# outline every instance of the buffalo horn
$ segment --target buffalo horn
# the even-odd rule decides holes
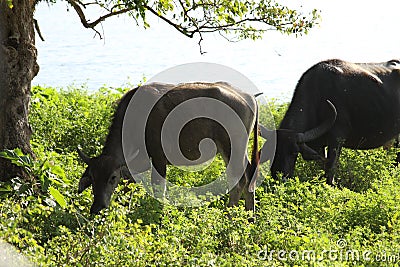
[[[128,156],[127,154],[127,158],[125,158],[126,163],[128,163],[128,164],[132,161],[137,157],[139,153],[139,149],[137,149],[137,150],[132,153],[132,151]]]
[[[87,188],[92,185],[92,181],[88,174],[88,170],[87,168],[85,172],[79,181],[78,190],[79,195],[81,193]]]
[[[324,121],[323,123],[316,127],[307,131],[300,135],[299,136],[298,142],[303,143],[305,143],[313,140],[316,139],[326,133],[333,125],[336,119],[337,113],[336,109],[332,102],[328,100],[326,100],[328,103],[332,112],[331,117]]]
[[[78,154],[83,161],[87,164],[89,165],[90,159],[90,157],[89,157],[83,152],[78,148],[77,149]]]

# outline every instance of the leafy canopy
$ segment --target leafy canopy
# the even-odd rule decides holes
[[[244,0],[161,0],[154,1],[150,0],[94,0],[87,1],[71,0],[67,0],[79,16],[84,27],[93,29],[101,36],[96,27],[100,23],[109,17],[126,13],[133,17],[140,26],[149,27],[148,18],[149,15],[155,16],[170,25],[182,34],[190,38],[197,36],[201,42],[203,34],[217,32],[226,38],[231,41],[246,39],[257,39],[261,38],[263,33],[270,30],[276,30],[282,33],[291,34],[301,34],[306,33],[316,24],[319,17],[319,12],[315,9],[306,14],[278,3],[273,0],[254,1]],[[95,20],[88,20],[85,12],[91,7],[99,7],[106,13]],[[48,2],[53,2],[56,0],[42,0]]]

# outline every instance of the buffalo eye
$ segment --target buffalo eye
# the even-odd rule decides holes
[[[117,179],[117,177],[118,176],[114,175],[109,179],[109,181],[111,184],[115,184]]]

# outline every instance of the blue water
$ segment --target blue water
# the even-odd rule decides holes
[[[330,58],[340,58],[351,61],[364,62],[384,61],[400,57],[400,36],[398,32],[398,13],[400,5],[395,1],[384,0],[379,2],[373,1],[374,5],[364,1],[314,1],[300,1],[305,12],[315,7],[322,11],[322,20],[319,27],[312,29],[309,35],[297,38],[272,31],[267,33],[262,41],[244,41],[236,43],[230,43],[218,35],[206,35],[201,47],[208,53],[200,55],[197,39],[189,39],[176,32],[169,26],[155,19],[150,20],[152,27],[146,30],[141,26],[137,26],[131,18],[124,16],[107,20],[98,28],[105,38],[101,40],[91,30],[83,28],[77,16],[72,9],[68,12],[66,3],[62,2],[49,7],[44,3],[39,4],[35,16],[39,23],[46,42],[36,39],[40,69],[38,76],[33,80],[33,84],[61,87],[86,84],[88,90],[95,90],[104,85],[118,87],[129,83],[134,85],[143,80],[143,77],[149,78],[166,69],[181,64],[193,62],[211,62],[225,65],[235,69],[246,76],[262,91],[269,97],[284,99],[290,98],[297,81],[303,72],[318,61]]]

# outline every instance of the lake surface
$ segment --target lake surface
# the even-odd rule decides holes
[[[94,37],[94,32],[82,26],[77,15],[63,2],[50,6],[44,3],[39,4],[35,16],[39,23],[45,42],[37,38],[38,58],[40,69],[38,76],[33,80],[33,84],[45,85],[57,87],[65,87],[73,84],[79,86],[85,83],[89,90],[96,90],[104,85],[118,88],[129,83],[135,85],[145,78],[149,79],[163,70],[182,64],[194,62],[211,62],[225,65],[235,69],[249,78],[266,96],[283,99],[290,99],[297,82],[303,72],[318,61],[331,58],[338,58],[358,62],[378,62],[400,57],[400,36],[398,32],[398,14],[400,3],[385,0],[377,2],[353,1],[299,1],[303,6],[302,10],[307,11],[316,8],[322,10],[322,19],[319,26],[311,30],[310,34],[299,38],[283,35],[273,31],[267,33],[262,41],[243,41],[236,43],[230,43],[218,35],[206,35],[201,47],[208,53],[200,55],[197,39],[190,39],[181,35],[168,26],[154,19],[150,20],[152,27],[146,30],[141,26],[137,26],[131,18],[124,16],[107,20],[98,29],[104,33],[104,40]],[[94,11],[93,19],[97,18]]]

